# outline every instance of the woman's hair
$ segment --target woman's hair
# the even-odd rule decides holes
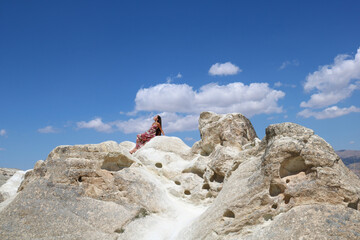
[[[161,129],[162,127],[162,123],[161,118],[158,114],[157,116],[157,122],[160,123]],[[161,136],[161,132],[160,128],[157,128],[156,131],[156,136]]]

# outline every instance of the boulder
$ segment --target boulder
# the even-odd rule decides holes
[[[0,168],[0,187],[4,184],[18,171],[17,169],[5,168]],[[4,201],[5,199],[5,195],[4,197],[2,193],[1,192],[0,190],[0,203]]]
[[[10,178],[18,171],[19,171],[18,169],[8,168],[0,168],[0,187]]]
[[[17,193],[17,189],[23,180],[24,178],[25,172],[20,170],[14,169],[1,168],[0,171],[2,175],[2,179],[4,182],[0,187],[0,211],[8,205],[15,197]]]
[[[254,152],[243,161],[234,169],[213,203],[190,228],[183,230],[180,239],[300,239],[316,239],[320,236],[324,239],[358,239],[360,233],[357,229],[360,225],[360,215],[358,209],[360,193],[360,180],[350,171],[345,166],[328,143],[315,134],[311,130],[293,123],[283,123],[269,126],[266,130],[266,136]],[[345,234],[334,225],[340,222],[344,228],[348,227],[353,231]],[[321,223],[310,224],[309,222],[315,222],[322,218]],[[307,229],[300,228],[301,224],[306,225]],[[304,213],[304,209],[308,209],[309,213]],[[289,227],[286,221],[292,221]],[[318,213],[317,218],[310,218]]]
[[[260,142],[249,120],[240,114],[221,115],[206,112],[201,114],[199,124],[202,139],[190,148],[177,137],[157,136],[131,156],[128,151],[135,146],[130,142],[117,143],[112,141],[96,144],[68,146],[59,146],[53,150],[45,161],[39,160],[32,170],[27,172],[17,194],[0,209],[0,239],[98,239],[135,240],[148,239],[195,240],[199,239],[214,240],[246,239],[250,240],[291,239],[359,239],[360,235],[360,179],[348,169],[329,144],[310,129],[293,123],[272,124],[267,128],[265,136]]]
[[[204,112],[200,114],[199,123],[199,127],[201,139],[200,142],[195,144],[193,148],[193,152],[199,153],[203,155],[208,155],[215,149],[216,145],[227,146],[231,146],[237,148],[239,152],[244,145],[254,141],[257,136],[255,131],[250,121],[246,117],[241,114],[227,114],[222,115],[216,114],[212,112]]]

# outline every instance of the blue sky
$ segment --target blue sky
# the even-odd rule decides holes
[[[335,149],[360,149],[360,30],[360,1],[156,1],[35,1],[0,1],[0,167],[32,168],[37,160],[46,158],[49,152],[58,145],[97,143],[108,140],[135,142],[136,134],[150,127],[152,115],[160,113],[163,117],[164,130],[167,135],[180,137],[190,146],[199,139],[197,120],[200,112],[206,110],[222,113],[239,112],[250,118],[260,138],[264,137],[265,129],[270,124],[290,121],[309,127],[331,144]]]

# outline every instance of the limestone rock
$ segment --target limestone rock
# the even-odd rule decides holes
[[[347,167],[351,170],[359,177],[360,177],[360,151],[358,150],[341,150],[336,152],[338,155],[342,160]]]
[[[326,204],[320,205],[317,204],[313,205],[304,205],[295,207],[281,215],[280,215],[268,220],[263,226],[258,226],[257,229],[248,229],[249,234],[240,238],[246,240],[261,239],[295,240],[300,239],[349,239],[359,239],[359,218],[360,212],[342,206]]]
[[[158,136],[154,138],[149,142],[142,148],[140,150],[151,148],[164,152],[171,153],[173,153],[182,157],[184,157],[190,153],[191,148],[185,144],[182,140],[176,137]]]
[[[165,189],[155,175],[151,174],[137,159],[133,158],[123,146],[113,142],[106,142],[96,145],[60,146],[53,150],[45,161],[38,161],[33,170],[28,173],[25,180],[19,189],[19,195],[0,214],[0,222],[7,224],[1,225],[9,231],[0,232],[0,239],[116,239],[124,230],[129,223],[150,214],[166,212],[171,207],[169,198]],[[111,171],[115,167],[119,167],[118,171]]]
[[[208,189],[203,188],[204,182],[203,175],[205,171],[208,159],[200,156],[196,157],[192,156],[193,159],[189,159],[189,155],[191,149],[178,138],[174,137],[167,137],[156,137],[135,153],[134,156],[151,172],[161,177],[162,183],[168,186],[168,189],[172,194],[185,200],[189,199],[195,202],[198,202],[207,198]]]
[[[200,114],[199,123],[199,127],[201,138],[200,142],[199,142],[192,151],[195,152],[200,148],[201,152],[198,152],[204,155],[209,155],[215,148],[215,146],[219,144],[223,146],[232,146],[238,148],[238,150],[241,150],[243,145],[253,141],[257,136],[255,131],[250,121],[244,116],[240,114],[232,114],[220,115],[210,112],[204,112]]]
[[[360,194],[360,180],[346,168],[329,144],[315,134],[311,130],[292,123],[284,123],[269,126],[266,130],[266,136],[252,155],[238,165],[237,169],[233,171],[217,197],[212,204],[191,227],[181,233],[181,239],[290,239],[289,236],[295,235],[294,239],[317,239],[320,235],[325,239],[337,239],[337,237],[350,237],[346,239],[356,239],[360,233],[357,229],[360,225],[358,206]],[[327,221],[316,224],[307,224],[313,221],[310,217],[314,215],[314,212],[325,211],[318,215],[327,217]],[[340,221],[345,226],[349,226],[354,232],[347,234],[340,233],[333,224]],[[283,226],[287,226],[285,219],[292,219],[293,223],[289,230],[285,231]],[[300,230],[298,225],[306,222],[308,229]],[[301,210],[307,207],[304,206],[308,206],[310,213],[306,214]],[[308,234],[315,231],[315,235]],[[342,220],[343,216],[347,220]]]
[[[5,168],[0,168],[0,187],[4,184],[5,184],[7,180],[11,178],[18,170],[17,169]],[[5,200],[5,196],[0,192],[0,203],[4,201]]]
[[[11,177],[18,171],[18,169],[6,168],[0,168],[0,186],[1,186]]]
[[[328,143],[309,129],[293,123],[271,124],[266,130],[266,135],[260,142],[249,120],[240,114],[218,115],[214,113],[206,112],[201,114],[199,124],[202,139],[190,148],[178,138],[165,136],[155,137],[133,155],[128,154],[135,144],[130,142],[117,143],[112,141],[96,144],[56,147],[45,161],[39,160],[32,170],[27,172],[17,194],[2,209],[0,204],[0,239],[99,239],[134,240],[154,239],[161,240],[222,240],[245,239],[249,240],[296,239],[360,239],[360,180],[344,164]]]
[[[117,171],[131,166],[132,164],[138,162],[129,154],[129,150],[113,141],[109,141],[99,144],[78,145],[72,146],[60,146],[55,148],[49,155],[45,162],[41,160],[36,163],[33,171],[27,173],[25,180],[20,187],[20,191],[25,187],[27,183],[40,178],[50,179],[52,181],[56,183],[69,184],[75,184],[89,177],[95,178],[101,176],[109,171]]]
[[[1,212],[0,217],[1,226],[0,239],[103,239],[115,239],[117,235],[116,231],[137,215],[137,209],[130,209],[115,203],[107,201],[101,201],[90,198],[82,197],[84,191],[78,186],[72,186],[56,184],[46,179],[39,179],[28,184],[24,190],[20,192],[13,202]]]

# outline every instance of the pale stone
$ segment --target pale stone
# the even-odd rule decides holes
[[[1,186],[10,178],[18,171],[18,169],[8,168],[0,168],[0,186]]]
[[[191,148],[187,145],[179,138],[175,137],[161,136],[157,136],[150,140],[143,148],[142,147],[139,151],[144,150],[142,149],[152,148],[156,150],[165,152],[169,153],[173,153],[175,154],[183,157],[189,154]]]
[[[255,131],[250,121],[244,116],[240,114],[232,114],[220,115],[210,112],[204,112],[200,114],[199,123],[199,127],[201,138],[200,143],[195,146],[197,150],[200,146],[201,154],[208,155],[214,150],[216,145],[220,144],[222,146],[230,146],[238,148],[238,150],[241,150],[243,145],[253,141],[257,136]],[[196,151],[194,148],[192,152]]]
[[[236,233],[229,234],[228,238],[240,238],[246,240],[271,240],[275,239],[280,240],[285,240],[312,239],[316,240],[343,239],[359,239],[360,235],[358,227],[359,223],[360,212],[346,207],[335,205],[329,205],[325,204],[321,205],[315,204],[317,205],[306,205],[295,207],[289,211],[273,218],[269,215],[269,219],[265,223],[254,228],[248,228],[248,233],[245,235],[239,235]]]
[[[19,169],[4,168],[0,168],[0,188],[4,183],[5,185],[6,181],[10,179],[18,170]],[[4,201],[6,197],[0,192],[0,203]]]
[[[136,144],[129,142],[117,143],[112,141],[96,144],[56,147],[45,161],[39,160],[32,171],[27,172],[16,197],[0,211],[0,239],[92,239],[143,240],[147,239],[166,240],[222,240],[245,239],[251,240],[294,239],[360,239],[360,182],[359,178],[346,167],[329,144],[310,129],[291,123],[269,125],[263,140],[259,140],[249,120],[240,114],[220,115],[207,112],[200,114],[199,126],[202,139],[190,148],[177,137],[157,136],[132,155],[128,153]]]
[[[360,190],[360,180],[347,169],[328,144],[310,130],[295,124],[285,123],[270,126],[266,131],[267,134],[255,153],[240,164],[230,175],[219,194],[207,211],[189,228],[184,230],[181,234],[181,239],[240,239],[244,238],[253,239],[291,239],[294,230],[295,239],[317,239],[322,236],[326,239],[337,239],[337,237],[350,237],[346,239],[356,239],[360,234],[357,230],[360,226],[360,221],[358,209]],[[299,230],[297,223],[312,222],[309,213],[306,220],[298,219],[302,217],[302,211],[294,211],[299,206],[315,205],[320,205],[317,211],[327,211],[327,205],[333,205],[331,217],[337,212],[349,220],[344,221],[344,226],[350,226],[353,232],[346,235],[340,232],[334,233],[339,230],[332,226],[330,222],[341,221],[337,217],[329,218],[328,222],[317,224],[308,224],[306,230]],[[283,230],[287,224],[281,219],[286,217],[293,220],[292,231]],[[313,221],[317,221],[328,214],[323,212]],[[269,227],[274,218],[280,223],[275,224],[273,228]],[[270,235],[268,228],[274,231]],[[308,234],[317,231],[313,236]]]
[[[125,142],[122,142],[118,145],[121,147],[126,149],[130,151],[130,150],[134,148],[136,144],[132,142],[128,141],[123,141]]]

